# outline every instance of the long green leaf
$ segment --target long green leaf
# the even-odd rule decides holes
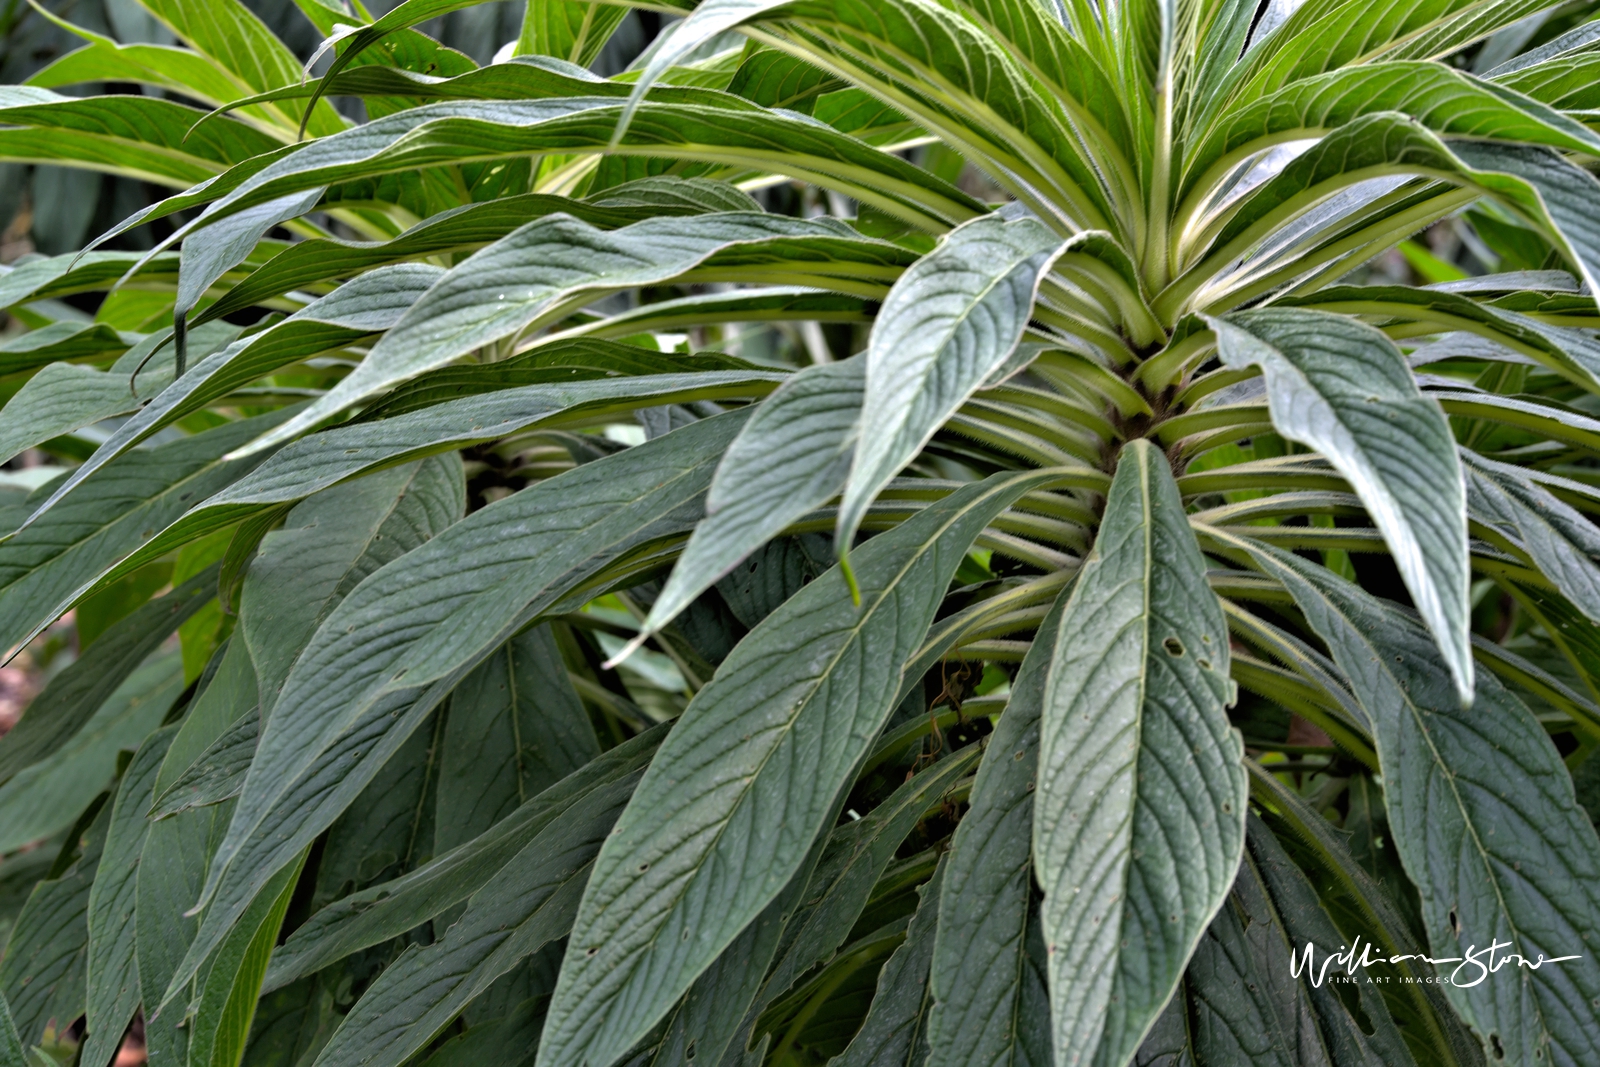
[[[609,145],[619,108],[612,98],[587,97],[552,100],[429,104],[305,145],[259,156],[214,179],[131,217],[98,240],[183,209],[218,200],[217,219],[234,210],[314,187],[449,163],[489,162],[532,153],[600,151]],[[935,233],[986,211],[984,205],[928,172],[816,122],[752,108],[746,101],[724,96],[715,104],[646,103],[615,155],[671,157],[745,169],[772,171],[816,181]]]
[[[313,493],[378,469],[500,438],[539,423],[592,422],[597,416],[678,401],[760,396],[788,376],[785,372],[761,370],[707,372],[535,385],[472,396],[395,417],[337,427],[293,442],[263,464],[258,477],[247,477],[196,506],[105,575],[101,582],[116,580],[174,548],[274,507],[299,501]]]
[[[242,1057],[259,996],[260,986],[302,866],[297,862],[286,867],[267,880],[260,893],[210,959],[190,1021],[189,1063],[198,1067],[236,1067]]]
[[[452,695],[443,741],[435,821],[435,853],[441,853],[479,835],[514,809],[601,754],[588,715],[572,686],[548,625],[520,633],[463,680]]]
[[[729,213],[674,219],[653,219],[606,233],[562,213],[530,223],[468,258],[438,280],[385,335],[359,367],[322,398],[254,446],[264,448],[292,436],[348,406],[378,394],[417,374],[446,364],[475,349],[523,334],[615,291],[665,282],[744,246],[781,246],[788,240],[805,246],[821,241],[821,250],[843,255],[840,239],[851,240],[852,231],[838,224],[794,220],[760,213]],[[891,255],[884,265],[892,271],[893,255],[900,250],[872,248]],[[494,300],[483,300],[486,285],[494,291]]]
[[[1247,789],[1240,741],[1223,710],[1234,698],[1225,625],[1164,456],[1143,441],[1126,446],[1107,500],[1105,520],[1063,611],[1044,691],[1033,834],[1035,870],[1046,893],[1040,920],[1049,953],[1054,1046],[1058,1063],[1127,1063],[1174,989],[1186,959],[1225,896],[1241,855]]]
[[[1349,481],[1387,542],[1407,587],[1443,653],[1462,701],[1471,701],[1473,672],[1470,648],[1464,481],[1450,428],[1435,402],[1422,395],[1397,348],[1376,330],[1342,317],[1286,309],[1242,312],[1223,320],[1209,320],[1217,334],[1219,356],[1229,367],[1262,366],[1273,423],[1278,432],[1323,454]]]
[[[227,461],[223,456],[284,416],[274,413],[233,423],[145,451],[124,455],[86,479],[69,501],[53,509],[0,542],[0,647],[15,647],[67,610],[90,583],[197,503],[259,465],[259,458]]]
[[[1235,541],[1261,567],[1284,584],[1347,676],[1374,725],[1395,842],[1407,872],[1419,891],[1428,939],[1435,958],[1462,961],[1443,988],[1451,1003],[1476,1032],[1490,1056],[1531,1064],[1547,1054],[1552,1062],[1582,1063],[1599,1049],[1585,1006],[1600,996],[1600,966],[1591,955],[1507,974],[1480,976],[1468,953],[1487,969],[1491,943],[1531,961],[1569,956],[1600,923],[1600,838],[1573,798],[1571,784],[1553,744],[1529,710],[1486,672],[1477,674],[1475,703],[1465,711],[1445,682],[1446,674],[1435,647],[1413,621],[1351,584],[1278,550]],[[1492,722],[1495,739],[1486,743],[1484,731]]]
[[[1585,517],[1523,474],[1520,468],[1490,460],[1463,449],[1462,459],[1467,478],[1469,515],[1526,552],[1535,564],[1585,615],[1600,623],[1600,533]]]
[[[243,339],[204,358],[121,426],[36,509],[35,517],[64,500],[86,478],[164,428],[238,388],[298,360],[362,340],[389,327],[438,278],[441,269],[421,264],[407,264],[374,270],[355,279],[267,330]]]
[[[927,1067],[954,1067],[961,1064],[1010,1067],[1039,1064],[1049,1059],[1050,1038],[1047,1020],[1029,1012],[1034,1003],[1048,1003],[1044,988],[1027,988],[1037,976],[1028,965],[1026,944],[1030,922],[1037,937],[1038,914],[1031,914],[1033,794],[1038,771],[1039,735],[1046,678],[1057,641],[1061,616],[1070,598],[1070,587],[1058,596],[1035,636],[1011,689],[1005,711],[990,738],[972,791],[969,810],[958,825],[946,867],[929,982],[933,1002],[927,1025],[930,1053]]]
[[[641,628],[639,640],[666,625],[702,593],[787,526],[829,501],[843,486],[852,459],[855,430],[860,418],[866,360],[857,357],[837,363],[807,368],[788,380],[763,402],[727,450],[707,493],[706,517],[695,530]]]
[[[815,580],[763,621],[735,650],[691,703],[598,858],[553,999],[540,1064],[609,1063],[641,1037],[790,879],[831,811],[835,797],[889,713],[903,665],[921,641],[955,565],[984,525],[1029,488],[1048,483],[1050,473],[998,477],[948,496],[896,529],[874,539],[859,553],[863,607],[854,609],[838,568]],[[762,822],[757,815],[775,804],[787,812],[781,828]],[[766,872],[760,881],[742,878],[746,866]],[[705,781],[728,783],[707,796]]]
[[[105,1063],[113,1057],[140,1002],[135,942],[136,877],[148,830],[144,814],[155,778],[177,727],[172,725],[154,733],[140,746],[119,783],[104,848],[88,898],[87,1001],[87,1038],[82,1055],[86,1062]]]
[[[324,1067],[360,1064],[364,1067],[396,1067],[445,1027],[472,998],[523,958],[569,930],[594,857],[633,792],[637,779],[630,776],[603,786],[557,820],[515,856],[469,900],[466,910],[439,941],[423,949],[413,949],[389,967],[362,997],[317,1060]]]
[[[1030,318],[1037,286],[1062,242],[1043,224],[1026,218],[1011,222],[987,216],[955,228],[936,249],[906,272],[890,292],[874,326],[866,360],[863,418],[871,421],[858,438],[853,466],[841,501],[836,540],[841,555],[847,551],[868,505],[888,482],[919,452],[938,428],[978,390],[1015,349]]]
[[[649,197],[640,205],[595,204],[559,196],[523,194],[465,206],[435,214],[389,242],[359,242],[320,238],[294,243],[229,290],[195,317],[198,324],[305,286],[424,256],[476,250],[534,219],[562,211],[601,229],[612,229],[664,214],[696,214],[711,210],[748,210],[751,206],[748,196],[720,183],[699,179],[659,179],[664,195],[669,189],[680,195]]]
[[[128,350],[108,371],[69,362],[52,363],[38,371],[0,410],[0,456],[12,458],[25,449],[116,416],[132,413],[169,386],[174,368],[170,350],[154,351],[164,338],[154,334]],[[189,344],[191,354],[204,356],[237,338],[240,329],[220,323],[190,333]],[[139,371],[139,365],[149,357],[150,361]]]
[[[276,952],[264,986],[268,990],[280,988],[349,954],[400,935],[477,892],[518,853],[564,813],[606,784],[627,778],[647,765],[666,731],[658,727],[612,749],[537,796],[472,841],[439,856],[411,873],[350,895],[316,913]]]
[[[364,577],[415,548],[457,521],[465,511],[465,483],[460,460],[449,454],[387,469],[316,493],[290,511],[282,527],[267,534],[242,584],[239,632],[249,651],[264,711],[268,716],[294,663],[328,614]]]
[[[287,679],[259,744],[227,836],[212,865],[203,902],[216,896],[185,967],[191,971],[223,935],[266,876],[291,859],[342,811],[394,750],[465,674],[537,615],[556,606],[597,569],[631,551],[686,530],[695,520],[716,459],[743,422],[743,412],[732,412],[688,426],[642,446],[585,465],[488,506],[370,576],[329,615]]]
[[[927,981],[934,951],[944,866],[943,861],[931,879],[919,889],[920,902],[910,925],[905,943],[894,953],[880,972],[870,1011],[846,1051],[834,1060],[841,1067],[885,1067],[917,1061],[926,1051],[928,1042],[924,1030],[932,1000]]]

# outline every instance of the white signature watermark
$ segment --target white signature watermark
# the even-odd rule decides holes
[[[1314,987],[1320,987],[1325,981],[1352,982],[1358,980],[1355,975],[1379,964],[1395,964],[1410,960],[1419,960],[1435,966],[1457,964],[1446,976],[1442,970],[1439,977],[1363,975],[1367,982],[1384,982],[1450,984],[1460,988],[1473,988],[1509,964],[1515,963],[1517,967],[1537,970],[1545,964],[1554,964],[1584,958],[1576,954],[1548,959],[1541,953],[1533,961],[1515,952],[1500,952],[1514,947],[1513,943],[1494,940],[1484,949],[1471,944],[1463,957],[1434,958],[1421,954],[1374,954],[1374,946],[1358,936],[1353,943],[1317,959],[1317,945],[1307,942],[1297,952],[1291,948],[1290,967],[1292,976],[1297,978],[1306,973]],[[1329,976],[1330,968],[1342,967],[1345,974]]]

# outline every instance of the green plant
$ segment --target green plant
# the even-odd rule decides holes
[[[413,28],[469,2],[409,0],[382,16],[299,0],[333,57],[318,78],[233,0],[141,0],[186,46],[121,46],[100,36],[0,97],[0,158],[107,170],[174,190],[109,234],[165,219],[173,235],[148,254],[106,250],[19,262],[0,278],[0,302],[22,327],[0,347],[0,453],[39,449],[61,467],[11,476],[0,555],[0,647],[24,647],[72,609],[77,646],[0,746],[0,865],[15,918],[0,980],[24,1048],[87,1013],[82,1063],[105,1063],[141,1005],[153,1064],[810,1064],[1595,1064],[1600,1057],[1600,847],[1590,816],[1600,783],[1600,353],[1599,26],[1588,7],[1493,0],[1313,1],[708,0],[616,79],[587,72],[625,8],[533,0],[508,59],[481,68]],[[50,88],[86,81],[141,82],[147,94],[65,98]],[[344,119],[328,98],[361,98],[368,121]]]

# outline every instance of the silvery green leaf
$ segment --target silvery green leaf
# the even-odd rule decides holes
[[[1243,849],[1247,790],[1241,741],[1224,712],[1236,693],[1229,676],[1229,634],[1164,454],[1137,440],[1125,446],[1107,499],[1105,519],[1063,611],[1044,688],[1033,826],[1034,869],[1045,894],[1040,921],[1050,960],[1049,973],[1055,1055],[1060,1064],[1127,1064],[1177,986],[1184,964],[1228,892]]]
[[[887,483],[921,450],[933,433],[1003,365],[1019,343],[1033,311],[1033,300],[1041,279],[1062,241],[1039,221],[1026,218],[1010,221],[991,215],[958,226],[935,249],[909,269],[894,286],[876,320],[866,358],[866,380],[862,406],[864,424],[841,503],[836,539],[840,553],[846,552],[867,507]]]
[[[1379,331],[1344,317],[1293,309],[1268,309],[1209,320],[1217,334],[1219,356],[1228,367],[1262,366],[1273,424],[1283,436],[1318,450],[1349,480],[1388,545],[1408,589],[1442,651],[1463,701],[1471,700],[1473,671],[1470,649],[1465,487],[1452,433],[1436,401],[1422,394],[1398,349]]]

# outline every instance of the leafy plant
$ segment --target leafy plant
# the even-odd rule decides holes
[[[7,477],[0,569],[0,647],[37,649],[70,613],[75,646],[0,746],[0,872],[12,928],[0,976],[16,1039],[104,1065],[141,1011],[151,1063],[203,1065],[1020,1065],[1600,1063],[1600,760],[1600,311],[1600,25],[1577,3],[1170,0],[704,0],[616,78],[587,71],[627,11],[573,0],[530,0],[520,36],[484,67],[415,28],[469,2],[408,0],[387,13],[298,0],[331,58],[296,56],[235,0],[140,0],[182,45],[121,44],[101,35],[0,96],[0,157],[109,172],[172,190],[79,254],[19,260],[0,279],[15,329],[0,347],[0,452],[52,457]],[[172,231],[152,252],[115,250],[119,234],[161,219]],[[60,86],[137,82],[140,93],[65,97]]]

